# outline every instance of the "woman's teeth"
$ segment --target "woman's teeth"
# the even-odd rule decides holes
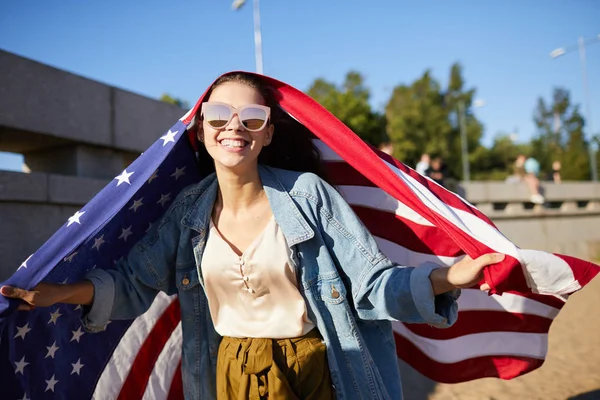
[[[224,146],[232,148],[242,148],[246,146],[246,142],[243,140],[224,139],[224,140],[221,141],[221,144]]]

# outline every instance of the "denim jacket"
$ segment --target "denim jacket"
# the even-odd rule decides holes
[[[313,321],[324,338],[332,381],[338,399],[401,399],[402,390],[391,322],[427,323],[440,327],[450,326],[456,319],[458,290],[434,297],[429,275],[437,264],[428,264],[413,268],[394,264],[379,249],[374,239],[339,193],[315,174],[288,171],[260,166],[259,173],[274,216],[287,241],[296,272],[298,288],[305,301],[309,318]],[[102,331],[110,319],[133,319],[146,311],[159,291],[179,296],[183,334],[182,376],[186,399],[215,399],[217,353],[221,338],[214,329],[209,310],[200,266],[218,187],[214,174],[182,191],[162,218],[132,249],[127,257],[113,270],[92,270],[87,277],[96,288],[93,303],[83,318],[84,327],[91,332]]]

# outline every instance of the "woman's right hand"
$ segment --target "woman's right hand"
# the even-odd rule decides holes
[[[24,303],[18,306],[18,310],[31,310],[36,307],[49,307],[61,301],[63,291],[61,287],[65,285],[49,283],[41,283],[30,290],[27,290],[10,286],[2,286],[0,289],[0,294],[6,297],[22,300]]]

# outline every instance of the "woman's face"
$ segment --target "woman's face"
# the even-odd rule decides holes
[[[203,120],[202,131],[198,132],[199,139],[204,142],[207,151],[213,159],[217,169],[223,168],[234,171],[240,175],[246,173],[249,169],[256,168],[259,154],[263,147],[271,142],[274,129],[272,124],[268,124],[258,132],[250,132],[242,125],[236,113],[230,122],[222,128],[216,129]],[[225,82],[216,87],[212,92],[208,101],[225,103],[237,110],[242,106],[253,104],[265,105],[265,101],[259,91],[244,84],[232,82]]]

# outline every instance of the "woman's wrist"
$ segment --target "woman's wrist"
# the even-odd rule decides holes
[[[91,305],[93,301],[94,293],[94,287],[91,281],[86,280],[71,284],[64,284],[59,286],[59,295],[61,298],[57,302],[69,304]]]
[[[440,267],[433,270],[429,276],[434,294],[434,295],[438,295],[456,289],[456,286],[449,282],[448,278],[449,272],[449,268],[444,267]]]

